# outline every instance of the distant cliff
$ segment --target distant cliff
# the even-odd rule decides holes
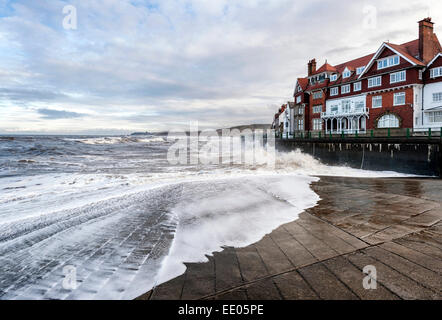
[[[271,128],[271,125],[269,124],[253,124],[249,125],[242,125],[228,128],[226,129],[234,130],[236,129],[241,131],[244,130],[248,129],[255,130],[266,130]],[[219,129],[216,131],[220,132],[224,129]]]
[[[240,131],[248,129],[255,130],[266,130],[271,128],[271,124],[253,124],[249,125],[241,125],[228,128],[224,128],[227,129],[233,130],[235,129],[240,130]],[[169,134],[169,132],[165,131],[163,132],[137,132],[130,134],[133,135],[151,135],[164,136]],[[224,129],[218,129],[216,130],[219,134]],[[190,132],[186,131],[187,135],[188,134]]]

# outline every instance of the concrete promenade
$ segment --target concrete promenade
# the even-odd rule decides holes
[[[256,243],[244,248],[226,248],[210,257],[208,263],[188,264],[185,274],[159,286],[138,298],[143,300],[154,299],[221,299],[236,300],[259,299],[370,299],[442,299],[442,181],[435,179],[404,179],[394,178],[372,179],[323,177],[311,186],[322,198],[317,206],[305,211],[298,220],[282,226]],[[365,275],[361,270],[369,264],[377,268],[378,283],[376,290],[365,290],[362,285]]]

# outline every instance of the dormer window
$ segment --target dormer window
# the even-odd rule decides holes
[[[361,66],[363,67],[358,67],[356,70],[356,74],[359,75],[365,70],[365,66]]]
[[[432,78],[441,77],[442,75],[442,67],[438,67],[436,68],[430,69],[430,78]]]
[[[337,74],[332,74],[330,77],[330,81],[336,81],[338,76]]]
[[[387,68],[398,65],[400,64],[400,60],[399,56],[395,55],[397,56],[393,56],[378,60],[378,70]]]
[[[343,73],[343,78],[347,78],[351,76],[351,71],[350,71],[346,68]]]

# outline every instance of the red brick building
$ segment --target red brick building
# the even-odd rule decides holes
[[[309,83],[308,78],[298,78],[295,88],[294,95],[294,103],[291,108],[291,112],[290,117],[291,123],[292,133],[297,133],[306,131],[310,131],[310,125],[308,119],[310,119],[310,97],[306,90]]]
[[[304,131],[323,131],[337,133],[343,132],[347,133],[364,132],[371,129],[398,128],[413,128],[417,130],[425,130],[431,122],[434,127],[442,123],[442,61],[442,48],[436,35],[430,17],[419,22],[419,38],[399,45],[391,43],[383,43],[376,52],[335,66],[326,63],[317,70],[315,58],[308,62],[307,77],[303,87],[298,79],[294,94],[295,102],[303,101],[306,108],[304,123]]]

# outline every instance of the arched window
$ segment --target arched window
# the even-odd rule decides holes
[[[399,128],[399,121],[398,117],[393,114],[387,114],[383,116],[378,120],[378,128]]]

